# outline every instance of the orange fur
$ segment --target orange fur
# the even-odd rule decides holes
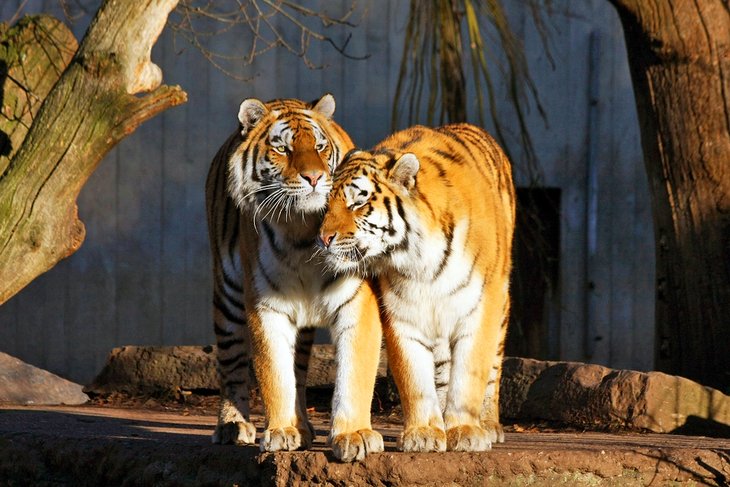
[[[319,235],[329,265],[334,271],[377,275],[382,290],[381,301],[387,315],[384,332],[391,367],[403,402],[405,428],[400,443],[405,450],[481,450],[504,438],[498,415],[498,384],[509,309],[509,279],[515,215],[515,198],[509,161],[493,139],[481,129],[464,123],[433,129],[418,126],[393,134],[369,152],[352,152],[337,170],[329,204]]]
[[[232,135],[213,161],[207,182],[208,221],[214,267],[214,319],[222,384],[222,400],[214,441],[222,443],[252,443],[256,433],[248,418],[247,377],[250,351],[266,415],[266,426],[259,444],[264,451],[291,450],[310,446],[315,435],[306,413],[305,393],[306,373],[315,327],[329,327],[337,349],[337,375],[330,440],[336,457],[345,461],[363,458],[366,453],[383,450],[382,437],[370,427],[370,406],[376,373],[381,334],[378,306],[369,282],[357,277],[333,275],[314,257],[316,237],[331,184],[331,174],[352,145],[350,138],[330,117],[334,111],[334,99],[327,95],[312,105],[296,100],[277,100],[265,104],[255,99],[244,100],[239,111],[240,131]],[[358,350],[368,351],[364,356],[354,352]]]

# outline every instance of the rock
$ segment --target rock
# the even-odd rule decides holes
[[[727,428],[730,424],[730,398],[718,391],[687,379],[658,372],[641,372],[626,370],[616,370],[597,365],[568,362],[549,362],[527,359],[507,358],[504,365],[501,389],[501,408],[503,416],[510,418],[551,420],[585,428],[647,430],[658,432],[670,432],[682,428],[685,432],[689,421],[697,428],[717,426]]]
[[[658,372],[641,372],[611,369],[603,366],[570,362],[554,362],[506,357],[503,368],[500,403],[502,417],[524,420],[548,420],[588,429],[622,429],[667,432],[680,430],[687,433],[709,430],[713,434],[730,428],[730,397],[687,379]],[[215,346],[145,347],[127,346],[113,349],[105,366],[86,392],[97,394],[123,392],[134,394],[156,394],[181,390],[218,391]],[[308,388],[331,389],[335,381],[334,347],[330,345],[315,345],[312,350],[307,383]],[[378,377],[386,377],[385,354],[381,354]]]
[[[5,353],[0,352],[0,404],[7,405],[78,405],[86,402],[90,399],[82,390],[82,386],[62,378],[47,371],[35,367]]]
[[[107,394],[113,392],[123,392],[133,394],[156,394],[180,390],[218,391],[219,387],[216,360],[216,348],[212,346],[174,346],[162,347],[140,346],[126,346],[113,349],[110,353],[103,369],[85,391],[95,394]],[[335,379],[335,368],[334,345],[314,345],[312,349],[307,380],[307,387],[322,388],[333,388]],[[385,377],[387,367],[382,353],[378,376]],[[250,383],[255,384],[255,379]]]
[[[167,346],[163,347],[141,346],[125,346],[112,349],[108,357],[106,364],[91,384],[84,390],[93,394],[107,394],[113,392],[122,392],[132,394],[154,394],[167,393],[179,390],[219,390],[219,381],[216,368],[216,349],[212,346]]]

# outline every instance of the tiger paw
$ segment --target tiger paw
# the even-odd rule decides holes
[[[491,449],[490,432],[479,426],[473,425],[460,425],[447,430],[446,434],[447,444],[448,451],[487,451]]]
[[[297,429],[296,427],[290,426],[279,428],[270,428],[265,430],[260,441],[260,450],[263,452],[288,451],[293,451],[299,449],[306,449],[311,447],[314,430],[308,422],[304,429]]]
[[[481,427],[487,431],[489,435],[489,440],[493,443],[503,443],[505,440],[504,430],[501,424],[498,422],[490,420],[482,420],[481,423]]]
[[[335,457],[344,462],[351,462],[355,460],[363,460],[367,454],[384,451],[384,442],[381,434],[370,429],[364,429],[351,433],[347,433],[337,434],[329,440]]]
[[[242,445],[251,444],[255,443],[256,429],[254,425],[245,421],[232,421],[230,422],[218,423],[212,437],[212,442],[216,444],[225,444]]]
[[[421,427],[415,427],[406,429],[401,435],[398,441],[398,448],[403,451],[408,452],[442,452],[446,450],[446,433],[440,428],[429,426],[423,426]]]

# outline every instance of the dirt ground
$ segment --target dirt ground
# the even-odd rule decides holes
[[[517,486],[588,485],[628,486],[701,485],[730,486],[730,439],[673,435],[576,431],[545,424],[512,424],[507,427],[506,442],[485,453],[454,453],[412,454],[395,451],[395,441],[400,429],[398,410],[376,413],[373,426],[384,435],[387,450],[354,464],[341,464],[332,458],[326,445],[329,417],[326,407],[309,408],[318,433],[313,450],[289,453],[260,454],[256,446],[239,447],[211,445],[210,438],[215,422],[216,398],[188,395],[169,400],[109,397],[76,407],[0,407],[0,486],[154,485],[167,486],[206,485],[253,485],[400,486],[513,485]],[[264,421],[259,412],[253,419],[260,431]]]

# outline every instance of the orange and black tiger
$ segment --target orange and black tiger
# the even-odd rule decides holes
[[[260,441],[261,451],[292,450],[311,445],[315,433],[307,417],[304,390],[308,363],[315,327],[329,327],[336,346],[337,373],[330,440],[335,456],[346,461],[363,458],[367,452],[383,450],[382,436],[371,429],[370,410],[382,333],[376,298],[369,284],[358,277],[334,275],[313,257],[317,234],[332,183],[331,175],[352,144],[348,135],[331,118],[335,108],[334,97],[327,95],[310,104],[295,100],[277,100],[265,103],[255,99],[244,100],[239,109],[239,129],[224,143],[212,162],[206,185],[207,214],[214,275],[213,310],[221,384],[221,404],[213,440],[217,443],[254,443],[256,431],[249,418],[249,369],[252,360],[266,415],[266,426]]]
[[[404,413],[404,428],[399,444],[405,451],[488,450],[494,441],[504,441],[498,413],[500,373],[510,305],[509,286],[512,241],[515,222],[515,198],[510,162],[494,140],[484,130],[468,124],[454,124],[435,129],[418,126],[396,133],[368,152],[352,151],[336,171],[334,185],[319,237],[323,257],[332,271],[344,274],[373,275],[378,279],[384,311],[384,332],[389,363],[400,394]]]

